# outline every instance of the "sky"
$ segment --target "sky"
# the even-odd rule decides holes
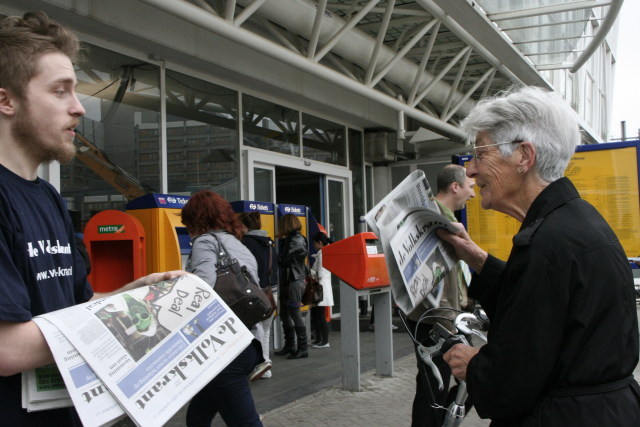
[[[614,75],[614,89],[612,113],[612,118],[609,131],[610,140],[621,136],[621,121],[626,121],[626,136],[637,136],[640,125],[640,18],[640,0],[625,0],[619,14],[618,45]]]

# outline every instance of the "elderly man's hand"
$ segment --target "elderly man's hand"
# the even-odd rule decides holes
[[[445,361],[449,364],[453,376],[461,380],[466,380],[467,370],[468,365],[471,359],[479,352],[479,348],[477,348],[462,344],[457,344],[450,349],[443,357]]]
[[[444,229],[438,229],[437,233],[440,238],[452,245],[459,259],[465,262],[477,272],[481,271],[488,256],[487,252],[480,248],[470,237],[461,223],[453,223],[453,225],[457,227],[459,231],[454,234]]]

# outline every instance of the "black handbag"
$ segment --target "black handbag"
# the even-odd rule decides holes
[[[235,258],[230,257],[226,250],[215,234],[210,233],[216,240],[218,244],[218,259],[216,265],[217,272],[217,277],[214,290],[246,326],[250,328],[259,322],[268,318],[273,314],[274,309],[266,294],[253,279],[245,266],[240,266],[238,262]]]

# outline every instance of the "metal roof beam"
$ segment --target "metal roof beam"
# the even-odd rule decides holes
[[[410,93],[408,102],[411,103],[415,98],[420,82],[425,70],[435,42],[438,34],[441,23],[442,22],[438,21],[436,26],[433,30],[428,41],[426,48],[423,53],[419,67],[416,71],[412,87]]]
[[[443,20],[443,24],[464,42],[473,47],[474,51],[486,60],[491,66],[495,67],[508,78],[515,83],[523,83],[529,85],[535,85],[549,89],[552,87],[547,80],[538,73],[532,62],[526,59],[505,36],[500,33],[492,22],[475,5],[465,1],[437,0],[415,0],[427,10]]]
[[[595,35],[595,36],[580,56],[575,62],[573,66],[569,71],[573,74],[580,69],[597,49],[604,39],[614,24],[622,6],[624,0],[614,0],[612,5],[607,12],[607,16]]]
[[[470,98],[473,93],[478,89],[483,82],[489,78],[489,85],[486,85],[483,91],[483,97],[485,96],[491,82],[497,70],[495,67],[486,71],[480,79],[468,90],[460,101],[449,111],[445,114],[443,113],[441,117],[443,120],[448,121],[462,105],[464,101]]]
[[[244,8],[244,10],[236,16],[233,22],[234,25],[239,27],[264,4],[267,0],[254,0],[251,4]]]
[[[404,58],[406,54],[417,42],[421,40],[424,35],[439,21],[434,19],[429,22],[424,24],[422,28],[414,36],[411,41],[404,46],[396,55],[387,62],[375,77],[370,84],[373,86],[383,78],[389,71],[400,59]]]
[[[514,45],[522,45],[535,43],[548,42],[552,42],[566,40],[575,39],[575,37],[572,37],[568,36],[566,37],[558,37],[542,39],[530,40],[518,42],[514,42]],[[595,37],[592,35],[590,36],[582,36],[583,39]]]
[[[536,23],[528,25],[522,25],[511,27],[506,27],[500,26],[500,29],[504,31],[509,31],[538,28],[562,25],[583,23],[591,21],[599,21],[605,18],[601,18],[589,17],[591,18],[561,21],[540,23]]]
[[[586,0],[588,1],[571,2],[554,5],[500,13],[492,14],[487,15],[490,20],[495,21],[499,21],[523,18],[566,12],[588,9],[599,7],[608,6],[616,2],[614,0]]]
[[[425,97],[437,82],[441,81],[442,79],[449,71],[467,52],[471,50],[471,46],[467,46],[456,55],[441,71],[416,97],[416,98],[407,102],[413,107]]]
[[[387,4],[387,6],[382,20],[382,24],[379,29],[378,34],[373,52],[367,68],[367,72],[365,78],[365,84],[371,86],[372,77],[373,77],[379,56],[380,50],[385,38],[385,37],[394,8],[396,0],[390,0]]]
[[[315,54],[319,38],[320,31],[320,27],[326,8],[327,4],[327,0],[319,0],[313,26],[309,44],[308,52],[307,56],[311,59],[315,56]]]
[[[414,23],[424,22],[425,17],[405,17],[401,18],[391,19],[389,26],[394,27],[409,25],[416,24]],[[380,26],[381,22],[369,22],[365,23],[359,23],[357,26],[358,29],[365,31],[376,31]],[[425,14],[426,17],[432,17],[428,14]]]
[[[458,127],[445,122],[438,118],[410,106],[392,97],[358,82],[347,76],[313,61],[250,31],[233,25],[227,21],[196,6],[183,0],[142,0],[143,2],[166,12],[242,45],[247,46],[273,58],[283,62],[326,81],[330,82],[351,92],[365,97],[391,109],[404,112],[408,116],[421,122],[445,136],[455,140],[465,141],[465,135]]]
[[[225,16],[224,16],[227,21],[232,22],[234,17],[236,4],[236,0],[228,0],[225,5]]]
[[[454,81],[451,87],[449,95],[444,106],[440,117],[444,120],[447,115],[452,102],[454,94],[457,93],[459,85],[463,75],[470,56],[472,51],[468,49],[465,54],[460,65]]]
[[[377,4],[382,0],[370,0],[368,4],[364,7],[336,33],[323,47],[314,58],[314,62],[319,62],[348,32],[350,30]]]
[[[415,9],[399,7],[395,7],[393,14],[396,15],[401,15],[423,17],[428,15],[427,11],[420,9]],[[357,6],[341,4],[331,3],[328,8],[332,10],[349,11],[348,12],[361,10],[364,6],[356,5]],[[380,7],[375,7],[371,9],[371,12],[376,13],[385,13],[386,8]]]

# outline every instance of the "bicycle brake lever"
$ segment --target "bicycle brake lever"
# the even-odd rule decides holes
[[[443,380],[440,372],[438,368],[433,361],[431,355],[432,353],[439,352],[442,342],[440,342],[433,347],[429,347],[429,349],[433,349],[433,352],[430,352],[426,347],[421,344],[417,347],[419,355],[426,365],[427,364],[429,366],[434,376],[438,382],[438,388],[441,392],[444,388]]]
[[[446,340],[442,345],[441,350],[440,350],[443,354],[450,350],[454,345],[458,344],[462,344],[469,345],[468,341],[463,337],[465,336],[458,335],[454,335]]]

